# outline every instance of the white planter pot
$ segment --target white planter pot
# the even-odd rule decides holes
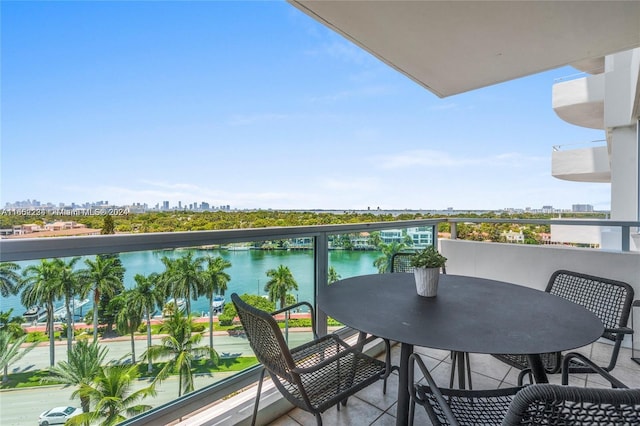
[[[414,274],[416,285],[417,294],[424,297],[435,297],[437,294],[438,283],[440,274],[440,268],[414,268]]]

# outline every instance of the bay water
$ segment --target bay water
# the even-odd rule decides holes
[[[120,258],[125,269],[124,284],[127,289],[135,286],[135,274],[148,275],[154,272],[161,273],[165,270],[162,257],[175,258],[185,255],[190,250],[194,258],[204,256],[219,256],[230,262],[232,266],[224,271],[231,277],[225,294],[226,302],[230,302],[230,293],[267,295],[264,288],[269,279],[266,274],[269,269],[276,269],[280,265],[288,266],[298,284],[298,290],[292,293],[300,300],[312,301],[313,291],[314,255],[312,250],[287,251],[283,250],[243,250],[237,251],[213,249],[177,249],[122,253]],[[378,251],[362,251],[330,250],[329,255],[329,265],[334,267],[341,279],[359,275],[377,273],[377,268],[372,264],[382,254]],[[0,298],[0,311],[6,312],[13,307],[13,315],[22,315],[26,308],[21,304],[19,295]],[[193,314],[206,316],[209,312],[208,301],[204,296],[190,303]],[[30,265],[39,264],[38,260],[32,261],[17,262],[23,269]],[[82,258],[75,264],[80,268],[85,267],[84,258],[95,258],[91,256]],[[81,309],[85,314],[92,306],[91,301]],[[63,302],[59,301],[55,306],[61,306]]]

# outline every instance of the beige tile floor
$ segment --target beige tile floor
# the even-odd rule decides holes
[[[324,425],[337,426],[380,426],[395,425],[396,395],[398,380],[397,371],[389,378],[387,394],[382,394],[382,382],[378,382],[349,399],[347,406],[340,409],[331,408],[322,415]],[[473,389],[486,389],[515,386],[519,370],[512,368],[489,355],[471,354],[470,358],[473,384]],[[451,365],[448,352],[426,348],[416,348],[438,384],[446,387],[449,383]],[[611,373],[630,387],[640,388],[640,366],[631,360],[631,349],[622,348],[616,367]],[[315,417],[299,409],[294,409],[270,424],[276,426],[315,425]],[[611,345],[595,343],[578,351],[603,364],[607,362]],[[570,376],[570,385],[598,387],[605,386],[606,382],[594,375],[584,375]],[[419,407],[416,411],[415,425],[431,425],[424,410]],[[397,365],[400,348],[397,344],[391,351]],[[560,374],[549,376],[550,382],[560,384]]]

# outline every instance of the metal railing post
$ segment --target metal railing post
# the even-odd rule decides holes
[[[455,222],[449,222],[450,224],[450,231],[451,237],[449,237],[453,240],[457,239],[457,223]]]
[[[621,239],[622,237],[621,246],[621,251],[624,252],[629,252],[630,250],[630,227],[628,226],[621,226]]]
[[[316,308],[316,324],[318,335],[324,335],[328,333],[327,315],[319,309],[317,303],[319,293],[325,291],[328,281],[328,238],[326,233],[320,233],[315,237],[314,258],[314,268],[315,272],[314,287],[314,291],[315,299],[313,304]]]

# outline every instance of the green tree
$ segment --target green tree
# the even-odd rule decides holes
[[[165,270],[162,275],[162,282],[167,294],[171,294],[176,301],[179,298],[184,298],[186,303],[186,309],[187,317],[191,312],[191,298],[196,298],[203,281],[203,266],[204,258],[200,257],[194,259],[192,251],[185,255],[172,260],[165,255],[161,260],[165,266]]]
[[[192,320],[181,312],[177,312],[161,325],[161,332],[167,334],[161,340],[161,344],[150,346],[142,357],[154,360],[161,358],[168,359],[168,361],[158,374],[157,380],[165,380],[171,372],[178,373],[179,379],[178,397],[194,390],[192,363],[195,357],[209,356],[214,364],[218,364],[218,353],[206,346],[198,346],[202,338],[202,333],[192,333]]]
[[[58,277],[58,270],[56,262],[43,259],[39,264],[28,266],[23,272],[24,278],[20,285],[21,295],[21,301],[24,306],[43,305],[47,310],[47,322],[46,330],[49,335],[50,355],[50,366],[55,365],[55,358],[54,343],[55,339],[54,324],[54,302],[62,296],[60,289]]]
[[[90,384],[82,383],[77,394],[82,398],[88,397],[94,410],[73,417],[67,421],[66,425],[83,425],[97,422],[102,426],[113,426],[123,421],[128,417],[134,416],[149,410],[152,406],[138,403],[143,399],[157,394],[154,382],[149,386],[133,392],[133,388],[139,376],[138,365],[121,365],[101,366]]]
[[[133,290],[125,290],[125,291],[112,300],[120,305],[116,319],[117,330],[121,334],[129,334],[131,347],[132,363],[136,364],[135,345],[135,333],[143,322],[144,307],[139,303]]]
[[[224,270],[232,266],[230,262],[219,256],[214,258],[214,257],[209,256],[205,258],[206,264],[206,269],[204,270],[202,283],[200,289],[200,295],[207,296],[209,303],[209,343],[210,349],[213,349],[213,300],[214,294],[218,294],[223,295],[227,289],[227,284],[231,278]]]
[[[106,324],[105,331],[106,335],[111,332],[117,313],[117,304],[110,303],[113,297],[114,297],[121,293],[124,289],[124,285],[116,288],[114,293],[109,292],[105,293],[101,293],[99,307],[98,316],[100,324]],[[124,269],[120,258],[118,254],[100,254],[99,257],[104,258],[113,258],[116,265],[120,267],[119,277],[121,282],[124,283],[124,275],[125,269]]]
[[[110,215],[105,215],[103,221],[102,227],[100,233],[103,235],[111,234],[115,234],[115,224],[112,216]]]
[[[258,295],[248,294],[244,293],[239,297],[248,304],[261,310],[268,312],[273,312],[275,309],[275,303],[266,299]],[[232,325],[234,319],[237,315],[234,303],[226,303],[223,312],[219,317],[220,324],[227,326]]]
[[[287,293],[293,290],[298,290],[298,285],[290,270],[287,266],[281,265],[276,269],[271,269],[266,272],[266,274],[269,278],[263,290],[268,293],[269,299],[273,302],[280,301],[280,308],[286,307],[286,299]]]
[[[328,284],[334,283],[335,282],[341,279],[341,276],[338,274],[336,269],[332,266],[330,266],[328,272]]]
[[[21,277],[18,272],[20,268],[18,264],[10,262],[0,262],[0,295],[3,297],[7,297],[10,295],[16,294],[18,289]]]
[[[382,256],[378,258],[374,261],[374,265],[378,268],[379,273],[383,273],[391,271],[391,264],[393,255],[405,249],[407,244],[396,242],[386,244],[381,242],[378,246],[381,252],[382,252]]]
[[[24,324],[25,318],[21,316],[12,316],[13,308],[11,308],[6,312],[0,311],[0,330],[9,331],[13,337],[13,338],[17,338],[25,334],[25,332],[22,327],[22,322]]]
[[[134,278],[136,285],[132,290],[131,297],[131,303],[141,308],[143,316],[146,320],[147,338],[147,349],[152,345],[151,324],[151,317],[156,307],[162,308],[164,296],[157,284],[159,279],[159,274],[153,273],[147,276],[136,274]],[[152,362],[149,358],[147,371],[152,373]]]
[[[3,372],[2,383],[6,383],[8,380],[8,367],[21,359],[25,355],[35,347],[38,343],[35,343],[22,349],[20,349],[28,336],[24,335],[17,338],[12,342],[13,336],[11,332],[7,330],[0,330],[0,348],[3,348],[0,352],[0,368]]]
[[[93,378],[99,374],[101,365],[103,364],[108,351],[106,347],[100,345],[96,342],[89,343],[87,340],[81,340],[76,343],[68,354],[68,360],[60,362],[49,369],[49,375],[41,380],[47,382],[51,382],[62,383],[67,386],[77,386],[78,388],[72,394],[72,398],[79,397],[83,412],[87,413],[90,409],[90,401],[89,396],[81,393],[80,389],[83,385],[87,386],[91,385]]]
[[[71,308],[74,296],[80,291],[79,287],[81,271],[73,270],[80,257],[75,257],[66,262],[61,259],[54,259],[59,289],[63,296],[66,316],[65,315],[67,330],[67,352],[71,352],[74,334],[73,317],[73,312]]]
[[[123,289],[122,277],[124,273],[124,269],[119,263],[117,259],[113,257],[96,256],[95,260],[88,259],[84,261],[88,268],[84,271],[86,282],[93,291],[93,340],[97,342],[98,322],[98,307],[100,303],[102,294],[112,297]]]
[[[377,247],[378,246],[383,243],[381,237],[380,232],[378,231],[374,231],[370,233],[369,240],[370,244]]]

